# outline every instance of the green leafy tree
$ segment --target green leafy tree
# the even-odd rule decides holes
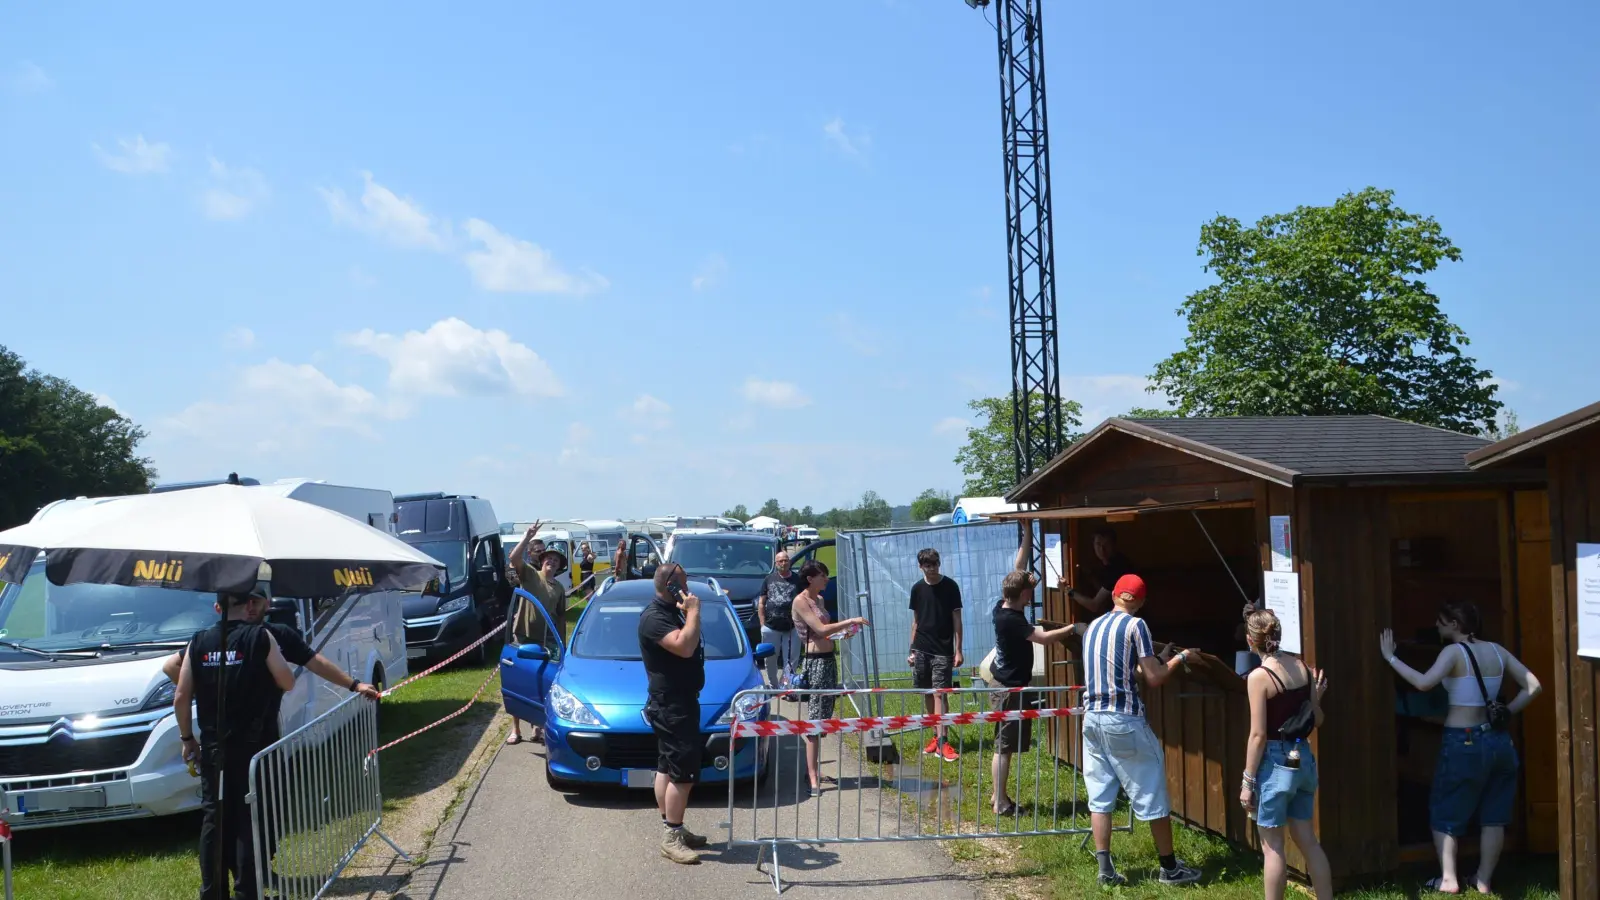
[[[1188,319],[1189,333],[1183,349],[1156,365],[1151,390],[1165,392],[1182,416],[1378,414],[1477,435],[1489,429],[1501,407],[1490,372],[1462,353],[1468,337],[1440,310],[1440,300],[1420,277],[1461,254],[1433,218],[1412,214],[1393,204],[1393,192],[1369,187],[1322,207],[1300,207],[1289,213],[1263,217],[1252,227],[1222,215],[1202,227],[1198,252],[1218,282],[1191,294],[1177,312]]]
[[[739,504],[733,508],[724,512],[723,515],[726,518],[733,518],[742,521],[748,521],[751,517],[745,505]]]
[[[774,497],[766,501],[760,509],[758,515],[779,519],[783,522],[782,509],[779,503]]]
[[[920,493],[911,505],[910,514],[911,520],[918,523],[924,523],[934,516],[953,511],[954,501],[949,492],[930,488]]]
[[[799,512],[799,520],[801,523],[808,524],[812,523],[816,517],[812,507],[808,505]]]
[[[1013,397],[1004,396],[972,400],[968,404],[981,421],[967,430],[967,442],[953,458],[966,475],[964,493],[969,496],[1003,496],[1016,484],[1015,433],[1013,426]],[[1027,415],[1042,426],[1053,406],[1059,413],[1068,443],[1076,439],[1075,429],[1080,426],[1081,406],[1078,402],[1035,392],[1028,396]]]
[[[1180,413],[1176,409],[1165,408],[1136,407],[1124,414],[1123,418],[1172,418],[1179,417]]]
[[[20,357],[0,345],[0,529],[26,522],[43,504],[68,497],[117,495],[148,492],[155,475],[149,459],[137,455],[137,447],[146,435],[138,426],[63,379],[28,370]]]
[[[874,491],[869,490],[864,493],[852,516],[853,526],[857,528],[888,528],[892,520],[892,507]]]

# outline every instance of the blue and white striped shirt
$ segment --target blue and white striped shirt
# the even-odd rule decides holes
[[[1127,715],[1144,716],[1144,707],[1139,696],[1135,680],[1140,658],[1155,655],[1152,636],[1147,623],[1119,609],[1114,609],[1091,622],[1083,641],[1086,675],[1085,710],[1121,713]]]

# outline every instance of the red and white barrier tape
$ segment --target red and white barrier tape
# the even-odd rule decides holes
[[[420,673],[413,675],[383,691],[381,696],[386,697],[393,693],[397,690],[426,676],[434,673],[454,662],[480,646],[507,628],[510,620],[506,620],[475,641],[448,658],[432,666]]]
[[[480,685],[469,700],[459,709],[432,723],[374,749],[369,752],[368,759],[383,751],[393,747],[443,724],[463,714],[474,705],[492,680],[500,674],[498,664]]]
[[[1012,687],[992,687],[987,685],[980,688],[938,688],[922,689],[882,688],[809,690],[803,687],[790,688],[778,694],[768,696],[761,701],[764,706],[774,700],[791,699],[797,696],[818,693],[828,696],[848,696],[868,694],[893,693],[921,695],[946,695],[958,693],[1018,693],[1028,690],[1043,691],[1080,691],[1085,689],[1082,685],[1054,686],[1044,689],[1034,686]]]
[[[1081,715],[1083,710],[1077,706],[1048,709],[1035,709],[899,716],[849,718],[845,719],[758,721],[736,723],[732,730],[733,738],[786,735],[826,735],[869,731],[881,728],[896,730],[915,727],[957,726],[993,722],[1017,721]]]

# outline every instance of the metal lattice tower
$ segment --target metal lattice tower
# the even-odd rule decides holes
[[[1048,132],[1041,12],[1044,0],[996,0],[1007,221],[1014,447],[1018,484],[1054,457],[1064,447],[1064,426],[1061,409]],[[1029,407],[1042,401],[1043,415],[1029,415]]]

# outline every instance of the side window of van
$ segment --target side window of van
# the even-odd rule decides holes
[[[473,556],[473,567],[474,571],[497,568],[493,553],[493,541],[487,537],[477,543]]]

